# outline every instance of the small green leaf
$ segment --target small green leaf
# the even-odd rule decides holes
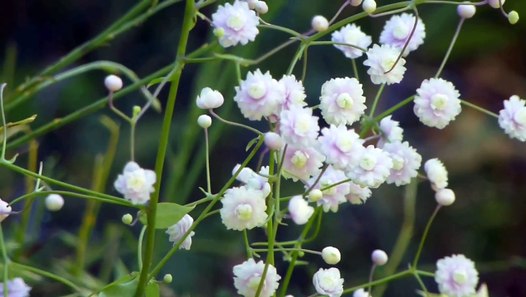
[[[145,292],[146,297],[159,297],[160,295],[160,289],[158,283],[154,280],[153,280],[149,282],[146,287]]]
[[[156,229],[165,229],[173,225],[183,218],[184,215],[191,211],[195,207],[189,207],[181,205],[174,203],[158,203],[157,208],[155,223]],[[146,214],[143,210],[139,215],[139,220],[145,225],[147,225],[147,219]]]
[[[247,151],[254,145],[256,144],[259,139],[258,137],[255,138],[249,141],[245,149]]]
[[[138,282],[137,274],[131,274],[123,277],[108,285],[99,293],[98,297],[112,297],[133,296],[137,288]]]

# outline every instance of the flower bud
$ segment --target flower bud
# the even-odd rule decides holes
[[[339,250],[337,248],[330,246],[326,247],[322,250],[322,257],[325,262],[330,265],[334,265],[340,262],[341,258],[341,254]]]
[[[457,6],[457,12],[460,17],[466,19],[472,18],[475,15],[476,9],[477,8],[473,5],[461,5]]]
[[[133,117],[137,117],[140,113],[141,111],[141,107],[136,105],[134,106],[133,107]]]
[[[121,220],[124,224],[128,225],[132,224],[133,220],[133,216],[131,214],[127,213],[128,214],[123,215],[121,219]]]
[[[163,277],[163,282],[167,284],[168,284],[172,283],[173,279],[173,278],[171,274],[165,274]]]
[[[6,218],[8,217],[12,210],[11,206],[9,206],[9,204],[1,199],[0,200],[0,222],[1,222]]]
[[[300,225],[306,224],[314,212],[314,208],[308,205],[308,201],[304,200],[302,196],[299,195],[292,197],[288,204],[289,212],[293,221],[297,224]]]
[[[377,249],[372,252],[371,257],[372,262],[376,265],[381,266],[387,263],[388,259],[388,255],[383,250]]]
[[[435,198],[438,204],[442,205],[443,206],[448,206],[454,203],[455,199],[455,193],[450,189],[446,188],[438,190],[435,194]]]
[[[254,9],[255,10],[259,1],[257,0],[247,0],[247,2],[249,6],[250,9]]]
[[[262,1],[257,1],[254,9],[260,14],[266,14],[268,11],[268,6],[266,2]]]
[[[356,7],[361,5],[362,4],[362,0],[351,0],[351,4],[350,2],[351,6],[352,6]]]
[[[505,2],[505,0],[487,0],[487,2],[491,7],[496,8],[500,8],[500,4],[502,3],[503,5]]]
[[[373,13],[376,9],[377,5],[375,1],[376,0],[364,0],[362,4],[362,6],[363,10],[369,14]]]
[[[282,148],[283,146],[283,141],[280,135],[274,132],[266,132],[264,138],[265,136],[264,141],[266,146],[270,149],[274,150],[278,150]]]
[[[327,19],[323,16],[319,15],[317,15],[313,17],[311,23],[312,28],[316,31],[319,32],[325,31],[329,27],[329,23]]]
[[[212,89],[208,87],[206,87],[201,90],[200,94],[197,98],[196,100],[196,104],[199,108],[204,109],[214,109],[220,107],[224,103],[224,99],[222,94],[218,91]]]
[[[199,126],[205,129],[211,126],[212,122],[212,120],[210,116],[206,115],[200,115],[198,118],[197,122]]]
[[[519,20],[519,15],[517,11],[513,10],[514,11],[510,11],[508,15],[508,19],[509,23],[513,25],[517,23]]]
[[[57,194],[51,194],[47,196],[45,200],[45,204],[46,208],[50,211],[58,211],[62,208],[64,204],[64,200],[62,196]]]
[[[123,83],[120,77],[119,77],[115,75],[109,75],[105,77],[104,83],[106,88],[111,92],[115,92],[119,90],[123,87]]]
[[[353,297],[368,297],[370,296],[369,293],[362,288],[357,290],[353,293]]]
[[[314,202],[316,202],[320,200],[323,196],[323,192],[319,189],[312,189],[314,190],[310,191],[308,195],[309,201]]]

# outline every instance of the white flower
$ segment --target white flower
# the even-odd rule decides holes
[[[349,182],[350,188],[350,192],[346,197],[347,200],[352,204],[361,204],[365,203],[367,199],[371,196],[372,193],[370,189],[366,187],[363,187],[353,182]]]
[[[212,16],[212,24],[215,28],[214,33],[219,39],[220,46],[227,47],[234,46],[240,43],[244,45],[250,41],[254,41],[256,36],[259,32],[257,27],[259,24],[259,19],[255,12],[251,10],[246,2],[236,0],[233,4],[227,3],[218,7],[218,10]]]
[[[330,265],[334,265],[341,261],[341,255],[340,251],[336,248],[331,246],[326,246],[322,251],[322,257],[325,262]]]
[[[331,39],[333,42],[347,44],[349,45],[335,44],[334,46],[342,52],[348,58],[354,59],[362,56],[364,52],[360,49],[356,48],[357,47],[361,48],[365,50],[371,45],[372,41],[371,37],[367,35],[362,31],[360,27],[353,24],[348,24],[337,31],[333,32]]]
[[[115,75],[109,75],[105,77],[104,83],[106,88],[111,92],[115,92],[119,90],[123,87],[123,83],[121,78]]]
[[[319,146],[319,150],[326,158],[326,162],[338,169],[344,170],[346,168],[355,164],[358,160],[357,156],[361,153],[359,152],[364,149],[363,144],[363,140],[359,138],[359,135],[351,129],[347,129],[345,125],[336,126],[332,125],[328,128],[322,128],[322,136],[318,137]]]
[[[362,288],[357,290],[353,293],[353,297],[370,297],[370,294]]]
[[[433,78],[423,81],[415,96],[414,103],[414,111],[422,123],[428,126],[441,129],[448,125],[461,111],[461,103],[459,98],[460,94],[452,83],[440,78]]]
[[[274,150],[278,150],[282,148],[284,146],[284,142],[280,135],[274,132],[268,132],[263,136],[265,137],[264,140],[265,145],[270,149]]]
[[[442,188],[444,189],[439,189],[435,194],[435,198],[438,204],[442,205],[443,206],[448,206],[454,203],[455,199],[455,194],[452,190],[447,188]]]
[[[388,256],[385,251],[378,249],[377,249],[373,251],[371,255],[371,259],[374,264],[380,266],[382,266],[386,264],[388,260]]]
[[[7,281],[7,296],[10,297],[28,297],[31,290],[31,287],[30,287],[26,284],[22,278],[18,277]],[[0,283],[0,296],[4,296],[4,288],[3,283],[4,282]]]
[[[285,99],[282,105],[282,109],[288,109],[294,105],[298,106],[303,107],[307,105],[305,101],[306,96],[304,87],[301,81],[296,80],[295,75],[284,75],[278,82],[283,85],[285,90]]]
[[[223,224],[229,229],[240,231],[246,229],[251,229],[255,227],[259,227],[264,225],[267,218],[264,192],[244,186],[228,189],[225,193],[221,201],[223,205],[220,211]]]
[[[312,29],[317,32],[321,32],[327,30],[328,26],[329,28],[329,24],[328,19],[321,15],[317,15],[313,17],[311,23]]]
[[[251,169],[247,167],[244,167],[236,178],[239,181],[249,188],[262,191],[264,198],[266,198],[271,191],[271,188],[267,177],[269,173],[269,166],[264,166],[260,169],[259,174],[255,172]],[[232,172],[233,176],[235,174],[241,165],[237,163]]]
[[[362,186],[373,188],[376,188],[386,181],[390,173],[390,171],[393,166],[393,162],[388,153],[369,144],[361,153],[359,157],[359,164],[350,168],[346,175],[356,183]]]
[[[440,292],[450,297],[466,297],[475,294],[475,288],[478,282],[478,273],[475,267],[474,262],[462,255],[452,255],[454,256],[444,258],[437,261],[437,269],[435,273],[435,280],[439,287]]]
[[[499,116],[498,120],[500,126],[510,137],[515,138],[521,141],[526,141],[526,101],[522,99],[516,95],[512,95],[509,99],[504,101],[504,108],[499,112]]]
[[[313,188],[314,189],[322,189],[323,195],[321,199],[317,200],[317,205],[322,205],[324,212],[328,212],[329,210],[333,212],[337,212],[340,204],[344,203],[346,201],[346,197],[344,197],[350,193],[350,187],[349,183],[342,183],[335,186],[336,183],[339,183],[347,179],[344,172],[340,170],[336,169],[332,166],[328,166],[324,173]],[[317,176],[313,176],[306,184],[306,188],[310,188],[311,185],[318,179]]]
[[[262,260],[256,263],[252,258],[242,263],[233,267],[234,281],[234,285],[237,290],[237,293],[245,297],[254,297],[259,286],[265,265]],[[278,282],[281,278],[277,273],[276,268],[269,264],[263,283],[262,289],[259,296],[262,297],[269,297],[273,295],[279,286]]]
[[[1,222],[7,218],[10,214],[12,211],[12,207],[6,202],[1,199],[0,200],[0,222]]]
[[[386,23],[380,35],[380,43],[391,45],[401,51],[411,34],[415,23],[415,16],[407,13],[403,13],[401,14],[392,16]],[[426,35],[425,30],[425,25],[419,17],[415,29],[404,52],[404,56],[406,56],[412,51],[416,50],[424,41]]]
[[[341,278],[339,269],[332,267],[334,268],[324,269],[320,268],[313,276],[313,283],[318,294],[325,295],[331,297],[340,297],[343,293],[343,283],[345,279]]]
[[[219,108],[224,102],[224,98],[222,94],[218,91],[212,89],[208,87],[204,87],[201,91],[199,96],[197,97],[196,102],[197,107],[201,109],[212,109]]]
[[[63,206],[64,204],[64,200],[62,196],[57,194],[51,194],[47,196],[45,200],[45,204],[46,208],[50,211],[56,211],[60,210]]]
[[[386,182],[389,184],[394,184],[398,186],[409,184],[411,179],[417,176],[418,172],[417,171],[420,167],[422,158],[418,152],[406,142],[394,142],[392,143],[388,143],[384,145],[383,150],[389,153],[393,162],[393,166],[388,177]]]
[[[283,176],[286,178],[291,178],[295,181],[300,180],[304,181],[319,173],[325,159],[325,157],[315,149],[311,147],[297,147],[292,145],[288,145],[286,150],[283,163]]]
[[[182,219],[173,225],[168,228],[165,233],[169,235],[169,241],[175,244],[177,243],[190,228],[194,222],[193,218],[189,215],[185,214]],[[195,233],[193,230],[185,239],[180,245],[179,249],[183,249],[190,250],[192,242],[192,237]]]
[[[117,191],[124,195],[124,198],[128,200],[133,204],[144,204],[150,200],[150,194],[155,191],[153,185],[156,181],[156,175],[154,171],[141,168],[137,163],[130,161],[124,166],[123,173],[119,175],[114,183],[114,186]]]
[[[448,185],[448,174],[447,170],[443,164],[439,159],[435,158],[426,161],[424,167],[427,177],[431,181],[432,187],[435,191],[446,188]]]
[[[290,108],[281,112],[280,117],[280,123],[279,125],[281,134],[286,143],[290,145],[301,146],[311,146],[314,144],[319,131],[318,117],[312,115],[312,108],[303,108],[299,106],[290,106]]]
[[[242,113],[247,119],[254,120],[259,120],[263,117],[267,117],[273,114],[277,114],[284,100],[285,94],[284,86],[274,79],[272,77],[268,71],[263,74],[258,68],[256,71],[248,73],[246,79],[241,82],[240,86],[235,88],[236,92],[234,99],[237,103]]]
[[[301,225],[306,224],[314,212],[314,208],[310,206],[307,201],[303,199],[302,195],[297,195],[292,197],[288,205],[289,212],[294,223]]]
[[[401,82],[406,69],[404,66],[406,62],[404,58],[401,58],[397,61],[400,51],[390,45],[380,45],[375,45],[367,51],[367,60],[364,61],[364,65],[369,67],[367,72],[370,76],[371,80],[374,84],[382,84],[384,83],[388,85]]]
[[[391,116],[387,116],[381,120],[379,124],[380,136],[381,136],[376,146],[382,149],[385,143],[397,142],[401,142],[403,138],[403,129],[399,127],[399,122],[391,119]]]
[[[328,81],[323,84],[321,90],[320,103],[321,101],[320,107],[323,117],[327,123],[336,125],[345,124],[350,125],[360,119],[366,109],[362,86],[357,79],[345,77],[346,78],[335,78]]]

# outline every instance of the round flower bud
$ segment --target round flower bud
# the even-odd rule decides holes
[[[263,1],[257,1],[254,9],[260,14],[266,14],[268,11],[268,5]]]
[[[283,141],[280,135],[274,132],[267,132],[266,134],[265,132],[265,137],[264,141],[266,146],[271,149],[274,150],[278,150],[282,148],[283,146]]]
[[[319,189],[314,189],[310,191],[308,195],[309,201],[314,202],[316,202],[320,200],[323,196],[323,192]]]
[[[167,284],[168,284],[172,283],[173,279],[173,278],[171,274],[165,274],[163,277],[163,282]]]
[[[325,31],[329,27],[329,23],[327,19],[323,16],[319,15],[317,15],[313,17],[311,23],[312,28],[316,31],[319,32]]]
[[[519,20],[519,13],[518,15],[517,11],[513,10],[514,11],[510,11],[508,15],[508,19],[509,23],[513,25],[516,24]]]
[[[326,247],[322,250],[322,257],[325,262],[330,265],[334,265],[340,262],[341,258],[341,254],[339,250],[337,248],[330,246]]]
[[[351,6],[352,6],[356,7],[361,5],[362,4],[362,0],[351,0]]]
[[[63,206],[64,204],[64,200],[62,196],[57,194],[51,194],[47,196],[45,200],[45,204],[46,208],[50,211],[56,211],[60,210]]]
[[[6,202],[0,199],[0,222],[1,222],[6,218],[8,217],[12,210],[11,206]]]
[[[460,17],[466,19],[472,18],[475,15],[476,9],[477,8],[473,5],[461,5],[457,6],[457,12]]]
[[[362,288],[357,290],[353,293],[353,297],[369,297],[370,295],[369,293]]]
[[[212,122],[212,120],[210,116],[206,115],[200,115],[198,118],[197,122],[199,126],[205,129],[211,126]]]
[[[454,203],[455,199],[455,193],[450,189],[446,188],[438,190],[435,194],[435,198],[438,204],[442,205],[443,206],[448,206]]]
[[[105,77],[104,83],[106,88],[111,92],[115,92],[119,90],[123,87],[123,83],[120,77],[119,77],[115,75],[109,75]]]
[[[505,2],[505,0],[487,0],[487,2],[491,7],[496,8],[500,8],[500,4],[502,3],[503,5]]]
[[[373,13],[376,9],[377,5],[375,1],[376,0],[364,0],[362,4],[362,6],[363,10],[369,14]]]
[[[377,249],[372,252],[371,257],[372,262],[376,265],[381,266],[387,263],[388,259],[388,255],[385,252],[385,251]]]
[[[123,215],[121,219],[121,220],[124,224],[128,225],[132,224],[133,220],[133,216],[131,214],[127,213],[128,214]]]
[[[136,105],[134,106],[133,107],[133,117],[137,117],[140,113],[142,110],[140,106]]]
[[[199,108],[204,109],[210,109],[219,108],[224,102],[224,98],[222,94],[218,91],[212,89],[208,87],[206,87],[201,90],[200,94],[197,98],[196,100],[196,104]]]
[[[258,2],[261,2],[257,0],[248,0],[245,2],[247,2],[250,9],[256,9]]]

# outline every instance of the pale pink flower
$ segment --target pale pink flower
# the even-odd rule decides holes
[[[318,117],[312,115],[312,108],[303,108],[295,105],[286,110],[282,110],[280,117],[279,127],[281,135],[287,144],[297,146],[311,146],[315,143],[319,130]]]
[[[322,206],[324,211],[328,212],[329,210],[333,212],[337,212],[340,204],[346,202],[346,197],[350,192],[350,186],[348,182],[337,185],[334,184],[338,183],[348,179],[347,178],[344,172],[340,170],[336,169],[329,165],[319,180],[313,188],[322,190],[323,194],[322,198],[317,201],[317,204]],[[313,176],[306,184],[306,188],[310,188],[317,179],[317,176]]]
[[[385,182],[390,173],[390,171],[393,166],[393,162],[388,153],[369,144],[365,149],[361,151],[359,158],[358,164],[348,169],[347,176],[354,182],[362,186],[373,188],[378,188],[381,184]]]
[[[390,45],[375,45],[367,51],[367,60],[364,61],[364,65],[369,67],[367,72],[369,75],[373,84],[386,84],[388,85],[398,83],[402,81],[406,69],[404,66],[406,62],[404,58],[401,58],[397,61],[400,51]]]
[[[299,180],[306,181],[311,177],[319,173],[325,159],[326,158],[313,147],[300,147],[289,145],[286,150],[283,163],[283,176],[287,178],[291,178],[295,181]]]
[[[460,95],[453,84],[450,82],[440,78],[431,78],[422,82],[421,86],[417,90],[417,94],[414,100],[414,111],[421,122],[428,126],[441,129],[448,125],[461,111]]]
[[[271,191],[271,187],[266,176],[268,176],[269,172],[269,166],[263,166],[258,173],[257,173],[248,167],[244,167],[240,172],[236,178],[239,181],[249,188],[262,191],[264,197],[267,197]],[[232,172],[233,176],[237,171],[241,165],[237,163]]]
[[[22,278],[18,277],[7,281],[7,296],[10,297],[26,297],[30,296],[31,287],[30,287],[26,284]],[[4,296],[5,295],[3,283],[4,282],[0,282],[0,296]]]
[[[371,37],[367,35],[362,31],[360,27],[353,24],[349,24],[336,31],[333,32],[331,40],[334,42],[348,44],[348,45],[337,44],[333,45],[342,52],[348,58],[354,59],[362,56],[364,52],[360,49],[368,50],[366,49],[371,45],[372,41]],[[358,48],[352,46],[354,46],[360,47]]]
[[[415,16],[407,13],[404,13],[392,16],[386,23],[380,35],[380,43],[392,45],[400,51],[401,51],[410,36],[415,23]],[[416,50],[424,41],[426,35],[425,26],[420,17],[418,19],[415,30],[409,41],[403,56],[407,56],[412,51]]]
[[[390,175],[388,177],[386,182],[389,184],[394,184],[398,186],[409,184],[412,178],[416,177],[418,173],[417,171],[420,167],[422,159],[421,155],[413,147],[409,146],[408,142],[394,142],[392,143],[388,143],[384,145],[383,150],[389,153],[393,162],[393,166],[390,171]]]
[[[232,46],[239,44],[245,45],[250,41],[254,41],[256,36],[259,32],[257,27],[259,24],[259,19],[255,12],[251,10],[246,2],[237,0],[232,4],[228,3],[219,6],[217,11],[212,16],[212,24],[215,28],[213,33],[218,37],[220,45],[226,48]]]
[[[391,116],[387,116],[380,121],[379,126],[380,134],[380,138],[376,146],[382,149],[385,143],[396,142],[401,142],[403,138],[403,129],[399,127],[399,121],[392,120]]]
[[[367,199],[371,196],[372,192],[371,191],[368,187],[363,187],[353,182],[349,182],[350,187],[350,191],[348,195],[346,195],[346,199],[352,204],[361,204],[365,203]]]
[[[308,202],[300,195],[296,195],[289,200],[288,209],[291,217],[294,222],[298,225],[302,225],[308,222],[308,221],[314,212],[314,208],[308,204]]]
[[[240,231],[246,229],[250,230],[255,227],[259,227],[265,224],[267,217],[265,199],[263,191],[257,190],[244,186],[227,189],[221,201],[223,205],[220,211],[222,221],[226,228]]]
[[[306,96],[304,87],[301,81],[296,80],[295,75],[285,75],[278,81],[284,86],[285,94],[285,99],[282,106],[283,109],[288,109],[292,106],[298,106],[303,107],[307,105],[305,101]]]
[[[504,101],[504,108],[499,112],[499,116],[498,120],[500,126],[510,137],[515,138],[521,141],[526,141],[526,101],[518,96],[513,94],[509,99]]]
[[[190,215],[186,214],[178,222],[168,228],[165,233],[169,235],[169,241],[176,244],[190,228],[194,221]],[[192,242],[192,237],[195,233],[193,230],[185,239],[180,245],[179,249],[190,250]]]
[[[346,78],[335,78],[328,81],[323,84],[321,90],[320,103],[320,107],[323,117],[327,123],[336,125],[345,124],[349,125],[359,120],[366,109],[362,86],[357,79],[345,77]]]
[[[359,138],[359,135],[351,129],[347,129],[345,125],[336,126],[332,125],[328,128],[322,128],[322,135],[318,137],[319,146],[319,150],[326,158],[326,162],[338,169],[345,169],[358,161],[357,157],[363,148],[363,140]]]
[[[340,297],[343,293],[343,285],[345,279],[341,278],[339,269],[333,267],[328,269],[324,269],[320,268],[313,276],[313,283],[318,294],[331,297]]]
[[[156,175],[154,171],[141,168],[137,163],[130,161],[125,166],[122,174],[119,175],[114,183],[114,186],[117,191],[124,195],[124,198],[128,200],[133,204],[144,204],[150,200],[150,194],[155,191],[153,186],[156,181]]]
[[[443,258],[437,261],[437,269],[435,273],[435,280],[438,284],[440,293],[445,294],[450,297],[465,297],[475,294],[475,289],[478,282],[478,271],[476,270],[474,262],[462,255],[451,255],[453,256]]]
[[[256,262],[251,258],[246,261],[233,267],[234,281],[234,285],[237,290],[237,293],[245,297],[253,297],[255,296],[262,278],[265,263],[261,261]],[[268,297],[273,296],[279,285],[278,281],[282,278],[277,273],[276,268],[272,265],[269,264],[267,270],[261,291],[259,297]]]

